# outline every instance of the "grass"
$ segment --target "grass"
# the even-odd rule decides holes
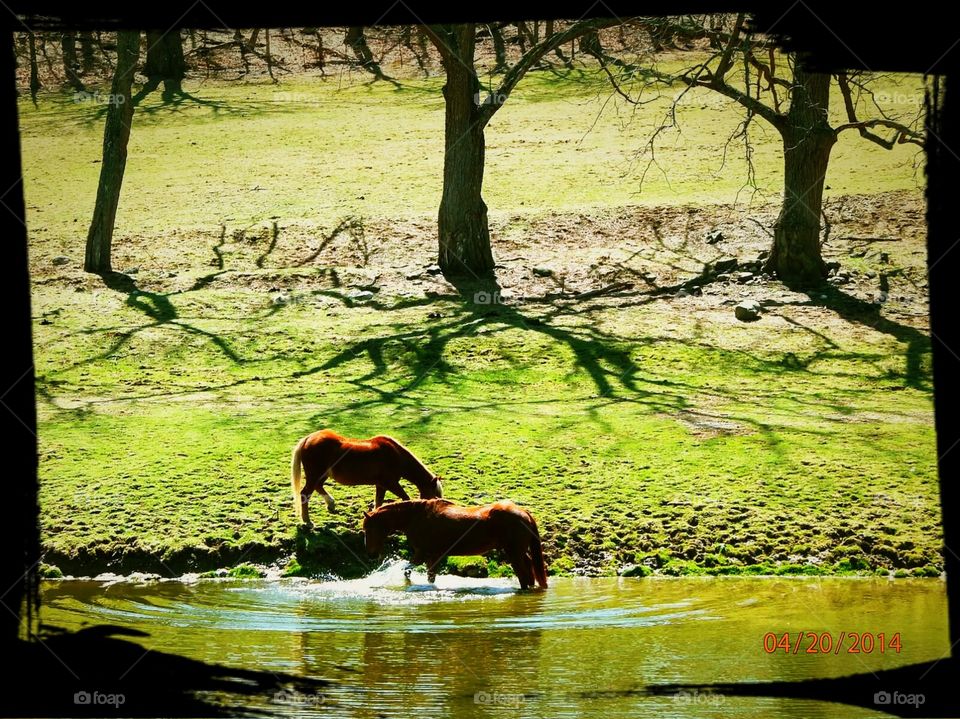
[[[300,268],[281,253],[262,268],[267,234],[239,231],[270,218],[320,229],[350,215],[402,225],[434,214],[439,196],[442,113],[437,79],[413,82],[401,90],[353,81],[344,87],[307,78],[277,86],[205,83],[187,88],[210,104],[138,109],[118,224],[117,252],[142,272],[107,282],[48,265],[54,255],[82,258],[82,240],[94,195],[101,128],[93,110],[51,95],[21,108],[26,193],[34,275],[35,337],[40,420],[42,524],[48,562],[75,572],[91,566],[202,568],[253,563],[296,551],[289,573],[357,573],[373,567],[359,536],[360,512],[372,503],[373,488],[331,487],[342,512],[331,516],[315,501],[316,532],[296,529],[289,492],[289,452],[299,436],[325,426],[353,436],[394,434],[444,478],[447,497],[468,504],[508,497],[534,511],[553,573],[616,573],[629,564],[667,574],[779,574],[905,572],[937,574],[941,560],[928,340],[918,331],[855,321],[807,302],[772,311],[779,319],[744,326],[716,307],[688,312],[668,298],[482,306],[458,296],[380,292],[372,303],[351,302],[345,290],[305,291],[332,269],[320,262]],[[733,162],[718,172],[717,138],[736,125],[737,115],[712,104],[685,106],[683,136],[660,156],[671,182],[653,176],[638,194],[638,167],[629,160],[649,130],[649,115],[629,122],[607,111],[589,133],[604,98],[596,77],[564,85],[551,76],[532,75],[488,130],[487,202],[516,238],[548,212],[615,213],[624,205],[731,202],[744,178]],[[915,185],[909,148],[890,153],[846,139],[836,148],[829,181],[834,195],[901,190]],[[759,133],[756,161],[771,192],[779,183],[777,143]],[[272,285],[303,287],[303,301],[276,303]],[[377,274],[342,256],[334,270]]]

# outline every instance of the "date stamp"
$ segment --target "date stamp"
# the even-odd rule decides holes
[[[847,654],[900,653],[902,646],[900,632],[894,634],[867,632],[829,632],[800,631],[796,632],[767,632],[763,637],[763,650],[768,654],[830,654],[834,655]]]

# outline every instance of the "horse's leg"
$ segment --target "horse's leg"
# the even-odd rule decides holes
[[[332,478],[332,472],[328,471],[327,473],[321,476],[317,489],[323,496],[327,506],[328,511],[331,513],[337,513],[335,506],[335,502],[331,494],[326,489],[324,485],[327,478]]]
[[[309,500],[310,496],[318,487],[320,480],[316,475],[306,472],[306,478],[303,486],[300,492],[300,500],[302,507],[302,519],[305,526],[310,527],[312,523],[309,516]]]
[[[445,558],[441,556],[427,561],[427,578],[429,583],[434,584],[435,582],[437,572],[437,568],[441,561]]]
[[[533,585],[533,574],[530,562],[524,551],[515,548],[510,550],[508,554],[511,565],[519,581],[521,589],[527,589]]]
[[[385,498],[386,487],[378,483],[376,486],[375,507],[378,507],[382,505]]]
[[[385,489],[388,489],[402,500],[407,502],[410,498],[400,483],[398,478],[392,478],[394,479],[384,481],[383,485]],[[378,491],[379,489],[380,485],[378,485]]]

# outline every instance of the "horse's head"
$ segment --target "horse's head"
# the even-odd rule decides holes
[[[437,499],[443,497],[443,493],[442,478],[438,475],[434,475],[431,482],[420,489],[421,497],[423,499]]]
[[[387,537],[387,533],[382,521],[379,522],[375,512],[365,512],[362,526],[364,537],[365,548],[368,554],[372,556],[377,556],[382,553],[384,544]]]

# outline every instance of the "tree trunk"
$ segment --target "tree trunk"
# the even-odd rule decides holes
[[[494,74],[505,72],[507,65],[506,47],[501,25],[493,23],[489,26],[495,57],[495,65],[491,72]]]
[[[456,46],[451,50],[455,56],[444,59],[446,82],[443,91],[445,102],[445,143],[443,189],[438,218],[439,240],[439,265],[445,277],[483,278],[492,276],[494,265],[491,249],[486,206],[481,195],[485,156],[484,123],[480,118],[477,100],[481,87],[474,69],[475,29],[473,25],[460,25],[455,28]]]
[[[93,33],[89,31],[79,32],[80,47],[81,49],[82,73],[86,75],[93,72],[95,61]]]
[[[794,77],[790,109],[783,124],[779,127],[784,147],[784,196],[782,208],[774,227],[774,239],[767,268],[788,286],[800,288],[819,285],[827,275],[821,254],[820,233],[824,183],[831,150],[836,141],[836,134],[828,122],[830,75],[806,72],[798,63]]]
[[[30,95],[35,106],[37,103],[37,97],[38,93],[41,88],[41,83],[39,76],[36,48],[36,37],[32,31],[28,33],[29,60],[30,78]]]
[[[163,102],[170,102],[175,96],[183,94],[182,81],[186,73],[186,68],[183,52],[182,40],[179,30],[174,29],[167,32],[147,31],[147,56],[142,73],[147,77],[147,82],[134,99],[135,105],[163,82],[164,87],[162,95]]]
[[[95,207],[87,239],[84,269],[88,272],[103,274],[112,271],[111,260],[112,239],[126,161],[128,143],[134,107],[131,96],[132,83],[139,52],[139,32],[123,30],[118,32],[117,62],[111,89],[112,98],[107,108],[103,147],[103,157]]]
[[[62,34],[61,42],[63,57],[63,68],[67,84],[76,91],[84,91],[85,88],[79,76],[79,64],[76,47],[76,38],[72,32],[67,31]]]
[[[386,79],[379,65],[374,58],[367,42],[363,27],[359,26],[351,26],[347,28],[344,41],[347,46],[351,48],[361,67],[371,73],[377,79]]]

